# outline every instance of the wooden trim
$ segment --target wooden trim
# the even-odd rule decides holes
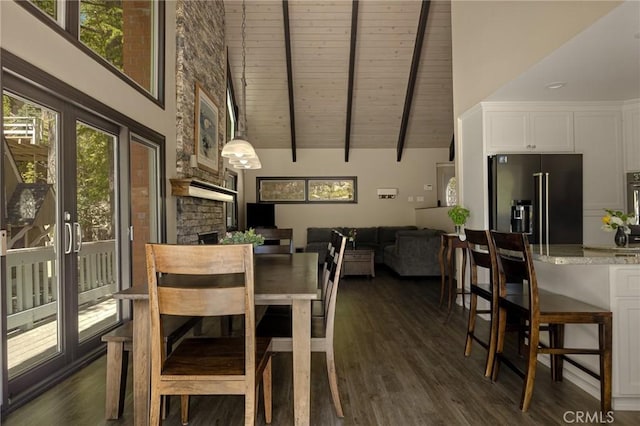
[[[291,44],[289,17],[288,0],[283,0],[283,11],[284,33],[286,58],[288,86],[290,121],[291,139],[292,161],[295,162],[297,157],[296,152],[296,140],[295,117],[294,94],[292,67]]]
[[[431,1],[422,1],[421,9],[413,55],[404,107],[397,147],[397,161],[400,163],[403,151],[410,112],[414,94],[414,90],[421,57],[422,47],[426,30],[427,19],[429,14],[429,10]]]
[[[345,135],[345,162],[349,161],[350,140],[351,132],[352,107],[353,99],[353,87],[355,63],[357,32],[358,4],[358,0],[353,0],[352,5],[351,34],[350,46],[349,67],[347,97],[347,109]]]
[[[170,179],[172,190],[172,195],[177,196],[183,196],[201,198],[225,202],[233,202],[237,192],[217,185],[191,178],[184,179]]]

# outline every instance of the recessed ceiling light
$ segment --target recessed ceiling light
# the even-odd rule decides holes
[[[553,82],[546,85],[546,88],[551,89],[558,89],[564,87],[566,84],[566,82]]]

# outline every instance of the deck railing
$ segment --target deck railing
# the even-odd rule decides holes
[[[58,299],[56,256],[53,247],[30,248],[9,250],[7,254],[7,330],[25,330],[33,328],[36,323],[56,315]],[[115,240],[83,243],[78,259],[78,305],[92,304],[112,294],[117,288],[117,281]]]

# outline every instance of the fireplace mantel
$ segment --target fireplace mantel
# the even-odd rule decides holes
[[[192,178],[185,178],[183,179],[170,179],[172,190],[172,195],[177,196],[200,198],[224,202],[232,202],[237,191],[222,187],[208,182],[202,181]]]

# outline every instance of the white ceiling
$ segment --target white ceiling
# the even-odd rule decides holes
[[[351,148],[398,148],[403,139],[403,148],[445,148],[449,146],[453,132],[450,1],[431,1],[410,113],[406,118],[406,138],[402,138],[401,130],[421,5],[421,0],[359,0],[350,130],[347,132],[347,112],[352,0],[292,0],[288,2],[290,27],[294,130],[291,130],[291,122],[282,0],[246,0],[246,86],[248,137],[256,148],[292,148],[292,133],[296,148],[344,148],[347,139]],[[490,101],[616,101],[640,98],[640,1],[628,0],[515,79],[499,89],[486,99]],[[244,110],[240,84],[242,67],[241,20],[242,0],[224,0],[227,46],[235,95],[240,111]],[[562,89],[550,90],[544,86],[555,81],[567,82]]]
[[[351,125],[347,132],[348,81],[352,19],[352,0],[289,0],[289,12],[296,148],[343,148],[348,138],[350,148],[396,148],[401,137],[400,132],[422,2],[418,0],[359,0],[358,5]],[[246,85],[248,136],[255,148],[291,148],[292,139],[282,0],[246,0]],[[450,10],[450,1],[431,1],[410,113],[407,118],[404,148],[433,147],[448,147],[453,133]],[[242,2],[238,0],[225,0],[226,33],[232,78],[239,109],[243,110],[240,82],[242,66],[241,18]]]
[[[640,98],[640,3],[636,0],[628,0],[597,21],[518,77],[493,93],[487,100],[494,101],[621,101]],[[546,85],[553,82],[567,82],[563,88],[554,90],[547,89]]]

